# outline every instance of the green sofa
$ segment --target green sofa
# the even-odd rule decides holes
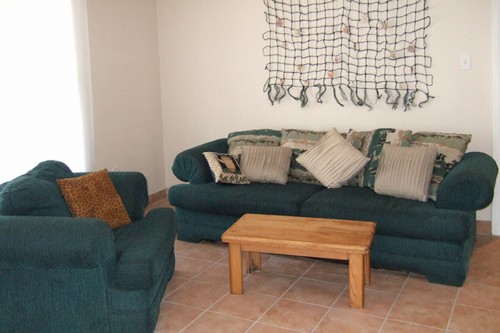
[[[410,271],[425,275],[431,282],[459,286],[464,283],[468,270],[469,261],[476,238],[476,211],[486,207],[491,203],[498,169],[494,160],[486,154],[478,152],[466,153],[461,162],[453,168],[441,184],[436,201],[423,202],[379,195],[369,188],[344,186],[340,188],[330,189],[314,184],[289,182],[285,185],[257,183],[246,185],[215,184],[209,167],[202,153],[209,151],[223,153],[228,151],[227,138],[221,138],[181,152],[175,158],[172,169],[178,179],[189,183],[172,186],[169,191],[170,202],[176,207],[176,217],[178,225],[178,238],[185,241],[198,242],[203,239],[220,240],[221,234],[245,213],[273,214],[373,221],[378,225],[371,253],[372,267]]]
[[[55,161],[45,161],[27,173],[0,186],[0,332],[48,332],[52,333],[87,332],[153,332],[157,321],[160,305],[166,286],[174,271],[175,259],[173,250],[176,231],[174,212],[170,209],[163,208],[152,210],[144,217],[144,209],[148,201],[146,178],[139,172],[109,172],[111,179],[133,223],[114,230],[101,220],[90,218],[73,218],[56,184],[56,179],[74,177],[82,174],[74,174],[65,164]]]

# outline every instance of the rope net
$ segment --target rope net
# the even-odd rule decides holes
[[[377,1],[363,0],[264,0],[266,18],[269,28],[262,36],[268,44],[263,51],[268,60],[266,67],[269,76],[264,88],[272,104],[279,101],[287,95],[301,102],[302,107],[308,103],[308,90],[314,88],[317,102],[322,104],[322,97],[330,89],[337,103],[342,106],[349,100],[355,105],[367,107],[371,109],[376,101],[385,95],[385,101],[396,109],[400,106],[407,110],[416,105],[421,106],[432,98],[427,87],[432,86],[432,76],[426,72],[431,67],[432,59],[426,55],[426,29],[432,21],[427,14],[427,0],[381,0]]]

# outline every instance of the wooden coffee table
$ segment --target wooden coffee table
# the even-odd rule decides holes
[[[242,251],[247,252],[247,269],[250,273],[252,268],[260,269],[260,253],[266,253],[313,257],[344,260],[349,260],[349,288],[350,306],[354,308],[364,308],[364,285],[370,283],[370,248],[375,232],[376,225],[372,222],[342,220],[318,218],[283,216],[271,215],[245,214],[222,235],[222,241],[229,244],[230,288],[232,294],[243,294],[242,259]]]

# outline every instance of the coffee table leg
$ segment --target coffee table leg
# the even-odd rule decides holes
[[[261,269],[261,254],[258,252],[249,252],[247,256],[248,263],[247,266],[247,273],[252,273],[250,272],[258,270],[257,271]]]
[[[243,283],[242,268],[241,247],[239,243],[229,243],[229,260],[230,282],[230,292],[233,294],[243,294]]]
[[[370,254],[366,254],[365,256],[364,254],[364,273],[365,285],[369,285],[371,282],[371,273],[370,258]]]
[[[360,309],[364,307],[364,280],[365,272],[364,267],[365,259],[362,254],[349,254],[349,292],[350,306],[353,308]]]

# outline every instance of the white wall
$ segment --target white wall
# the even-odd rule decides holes
[[[494,71],[494,89],[493,96],[494,94],[493,123],[493,153],[497,161],[500,161],[500,0],[494,0],[493,23],[494,21],[493,44],[494,49],[493,52],[494,57],[493,61]],[[494,235],[500,235],[500,186],[496,186],[495,196],[493,204],[492,231]]]
[[[164,119],[166,177],[167,187],[178,182],[169,169],[176,154],[184,149],[217,138],[224,137],[231,131],[255,128],[289,128],[328,129],[334,126],[343,131],[353,128],[362,130],[380,127],[391,127],[420,130],[470,133],[474,136],[468,150],[492,153],[492,16],[492,0],[442,0],[429,2],[432,23],[428,30],[428,54],[434,59],[430,72],[434,77],[434,84],[429,90],[436,98],[421,109],[417,108],[407,112],[392,110],[380,100],[372,112],[363,108],[339,107],[329,94],[321,106],[312,99],[304,109],[297,102],[289,98],[272,107],[262,89],[268,75],[264,68],[266,61],[261,49],[266,45],[261,35],[267,30],[264,14],[265,8],[262,1],[223,0],[157,0],[158,23],[162,90],[161,94]],[[471,55],[472,70],[461,70],[459,64],[460,55]],[[491,208],[479,213],[478,219],[491,220]]]
[[[153,193],[165,188],[165,171],[163,155],[163,145],[158,43],[155,0],[87,0],[89,40],[94,119],[95,169],[107,168],[111,170],[131,170],[143,172],[148,180],[149,192]]]

